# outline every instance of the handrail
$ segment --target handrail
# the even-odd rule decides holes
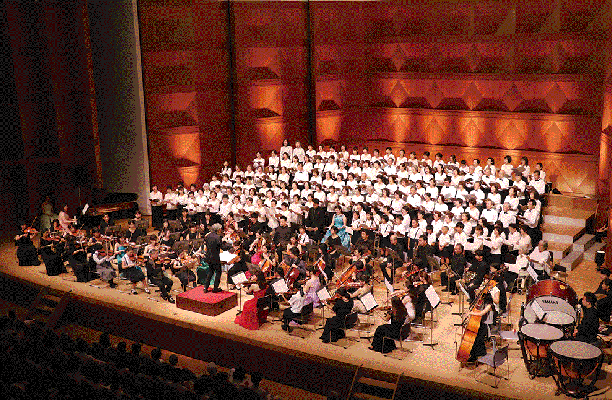
[[[354,386],[357,379],[358,374],[360,369],[363,365],[364,364],[360,364],[356,369],[354,374],[350,388],[347,395],[347,400],[350,400],[352,395]]]

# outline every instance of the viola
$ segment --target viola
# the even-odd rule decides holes
[[[299,269],[295,267],[292,267],[286,275],[285,278],[288,287],[292,287],[295,283],[299,277],[300,273]]]

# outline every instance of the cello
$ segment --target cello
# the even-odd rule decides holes
[[[457,350],[456,359],[464,364],[468,360],[482,321],[482,316],[473,315],[469,315],[469,318],[465,326],[461,342]],[[483,302],[482,300],[485,293],[489,293],[497,284],[497,278],[504,269],[496,272],[487,282],[485,286],[481,291],[472,305],[469,309],[468,313],[472,311],[475,307],[480,308]]]

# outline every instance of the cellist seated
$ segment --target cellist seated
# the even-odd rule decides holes
[[[485,293],[482,297],[482,305],[480,310],[472,310],[469,314],[469,316],[480,317],[480,325],[477,332],[469,354],[470,354],[466,362],[476,362],[478,358],[486,355],[486,341],[490,334],[490,326],[494,324],[495,318],[495,311],[493,298],[490,293]],[[471,332],[470,331],[466,329],[464,336]]]

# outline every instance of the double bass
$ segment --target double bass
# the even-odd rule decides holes
[[[461,342],[456,355],[457,360],[464,363],[468,360],[482,321],[482,316],[470,315],[465,327]],[[489,279],[468,311],[468,313],[476,307],[480,308],[483,303],[483,295],[490,292],[497,284],[497,280],[503,270],[498,271]]]

